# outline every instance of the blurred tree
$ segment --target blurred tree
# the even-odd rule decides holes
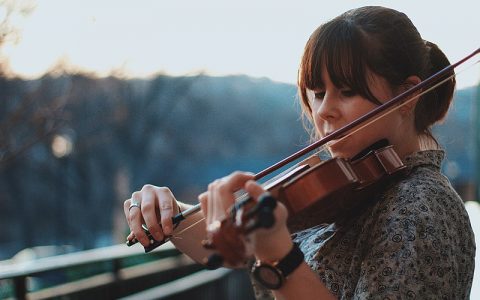
[[[11,21],[15,17],[25,17],[29,15],[35,8],[35,2],[32,0],[26,0],[22,1],[16,0],[0,0],[0,55],[2,48],[4,44],[9,43],[17,43],[19,40],[21,35],[18,27]],[[8,61],[1,55],[0,56],[0,71],[2,75],[7,71]]]
[[[64,99],[53,99],[50,102],[41,104],[36,101],[38,95],[45,92],[45,86],[36,82],[26,83],[16,78],[9,76],[8,61],[1,54],[0,57],[0,89],[2,93],[2,110],[0,110],[0,169],[40,141],[44,139],[56,130],[59,126],[63,102]],[[4,45],[7,43],[17,43],[21,35],[20,31],[12,21],[15,16],[24,17],[31,13],[35,7],[35,1],[24,1],[4,0],[0,2],[0,11],[2,19],[0,23],[0,54]],[[24,92],[18,95],[13,89],[19,89]]]
[[[274,161],[298,149],[303,130],[293,105],[295,89],[292,85],[275,83],[265,79],[254,79],[244,76],[218,78],[205,76],[173,77],[160,75],[150,80],[142,79],[125,80],[114,77],[100,78],[85,74],[67,74],[59,68],[35,81],[15,79],[4,80],[5,100],[8,105],[0,107],[0,122],[9,126],[3,135],[9,160],[4,160],[0,172],[0,204],[0,257],[27,247],[50,244],[70,244],[81,250],[119,242],[125,237],[126,223],[123,217],[122,203],[131,193],[147,183],[170,186],[183,201],[195,202],[197,194],[203,190],[209,181],[227,174],[235,169],[258,171]],[[25,139],[35,136],[38,140],[26,147]],[[21,109],[13,104],[24,99],[29,99]],[[24,148],[20,153],[16,144],[23,141]],[[40,114],[42,122],[34,118]]]

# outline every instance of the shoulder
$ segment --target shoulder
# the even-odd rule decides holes
[[[379,196],[379,200],[373,208],[370,221],[390,232],[393,231],[407,233],[408,239],[418,238],[425,238],[428,233],[435,234],[434,240],[441,240],[448,246],[454,239],[459,244],[473,242],[473,232],[471,228],[469,218],[462,200],[448,180],[440,171],[441,153],[434,151],[426,151],[421,154],[422,159],[417,159],[417,163],[411,164],[407,175],[390,184]],[[431,158],[425,159],[426,154]]]
[[[402,217],[413,216],[417,219],[435,223],[444,220],[459,221],[463,220],[468,223],[468,216],[464,207],[463,201],[452,186],[448,179],[440,172],[440,164],[443,157],[443,152],[435,151],[424,151],[416,155],[414,162],[407,163],[408,171],[406,175],[392,183],[381,193],[376,209],[380,212],[388,213],[388,215]],[[464,226],[467,224],[459,224]]]
[[[365,248],[363,266],[377,270],[369,274],[367,270],[362,279],[365,288],[374,280],[391,289],[399,286],[411,293],[418,296],[438,295],[442,294],[451,296],[467,294],[472,281],[475,247],[473,232],[462,200],[452,187],[447,178],[440,173],[439,165],[426,162],[410,166],[408,175],[392,183],[380,193],[379,200],[371,209],[362,229],[369,237]],[[430,282],[428,286],[419,285],[419,282]]]

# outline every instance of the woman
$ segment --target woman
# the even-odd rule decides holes
[[[330,224],[318,224],[313,217],[307,219],[301,231],[291,233],[287,226],[287,211],[280,202],[275,210],[276,222],[272,228],[256,230],[250,237],[252,250],[257,262],[253,272],[259,298],[273,296],[279,299],[298,299],[369,298],[468,299],[472,282],[475,250],[473,233],[462,201],[448,181],[440,172],[440,165],[444,156],[430,130],[432,125],[444,118],[450,105],[456,81],[451,79],[431,92],[425,94],[359,131],[347,139],[336,141],[328,146],[332,157],[351,158],[380,140],[389,140],[407,167],[407,173],[388,183],[377,187],[368,195],[369,205],[343,220]],[[364,7],[349,11],[321,26],[314,32],[307,43],[300,66],[298,82],[303,112],[313,125],[316,137],[321,138],[349,123],[423,80],[449,64],[447,58],[435,44],[423,40],[407,16],[394,10],[381,7]],[[232,205],[235,191],[244,188],[255,200],[266,192],[253,179],[253,174],[236,172],[231,175],[213,182],[199,198],[203,211],[180,226],[185,227],[205,217],[206,227],[184,232],[182,240],[172,240],[179,249],[198,260],[206,255],[200,244],[207,231],[215,230],[216,221],[224,218],[226,209]],[[125,212],[132,233],[129,238],[136,236],[144,246],[148,245],[148,240],[141,228],[142,217],[156,240],[172,233],[171,216],[189,206],[175,200],[168,188],[145,186],[141,191],[133,193],[132,199],[125,201]],[[284,274],[271,273],[274,278],[267,278],[259,266],[267,264],[274,265],[280,261]]]

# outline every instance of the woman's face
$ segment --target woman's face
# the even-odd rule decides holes
[[[337,87],[332,83],[328,74],[326,71],[322,71],[322,80],[325,86],[313,91],[307,90],[312,111],[315,127],[320,137],[325,137],[325,136],[357,119],[377,107],[377,105],[369,101],[347,87]],[[394,111],[360,130],[345,139],[335,141],[329,145],[329,149],[333,157],[351,158],[352,157],[377,141],[385,138],[389,140],[391,144],[395,145],[402,142],[402,139],[411,139],[411,135],[405,136],[406,131],[411,131],[413,121],[398,111]],[[369,86],[372,93],[379,101],[383,103],[392,98],[393,94],[388,85],[385,79],[372,73]]]

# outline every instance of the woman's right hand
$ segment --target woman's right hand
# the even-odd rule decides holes
[[[131,240],[135,238],[145,247],[149,245],[149,239],[142,227],[144,223],[156,241],[161,241],[167,236],[171,235],[173,231],[172,217],[180,212],[179,205],[170,189],[166,187],[159,187],[151,185],[144,185],[141,190],[133,193],[131,197],[124,202],[124,212],[131,232],[126,239]]]

